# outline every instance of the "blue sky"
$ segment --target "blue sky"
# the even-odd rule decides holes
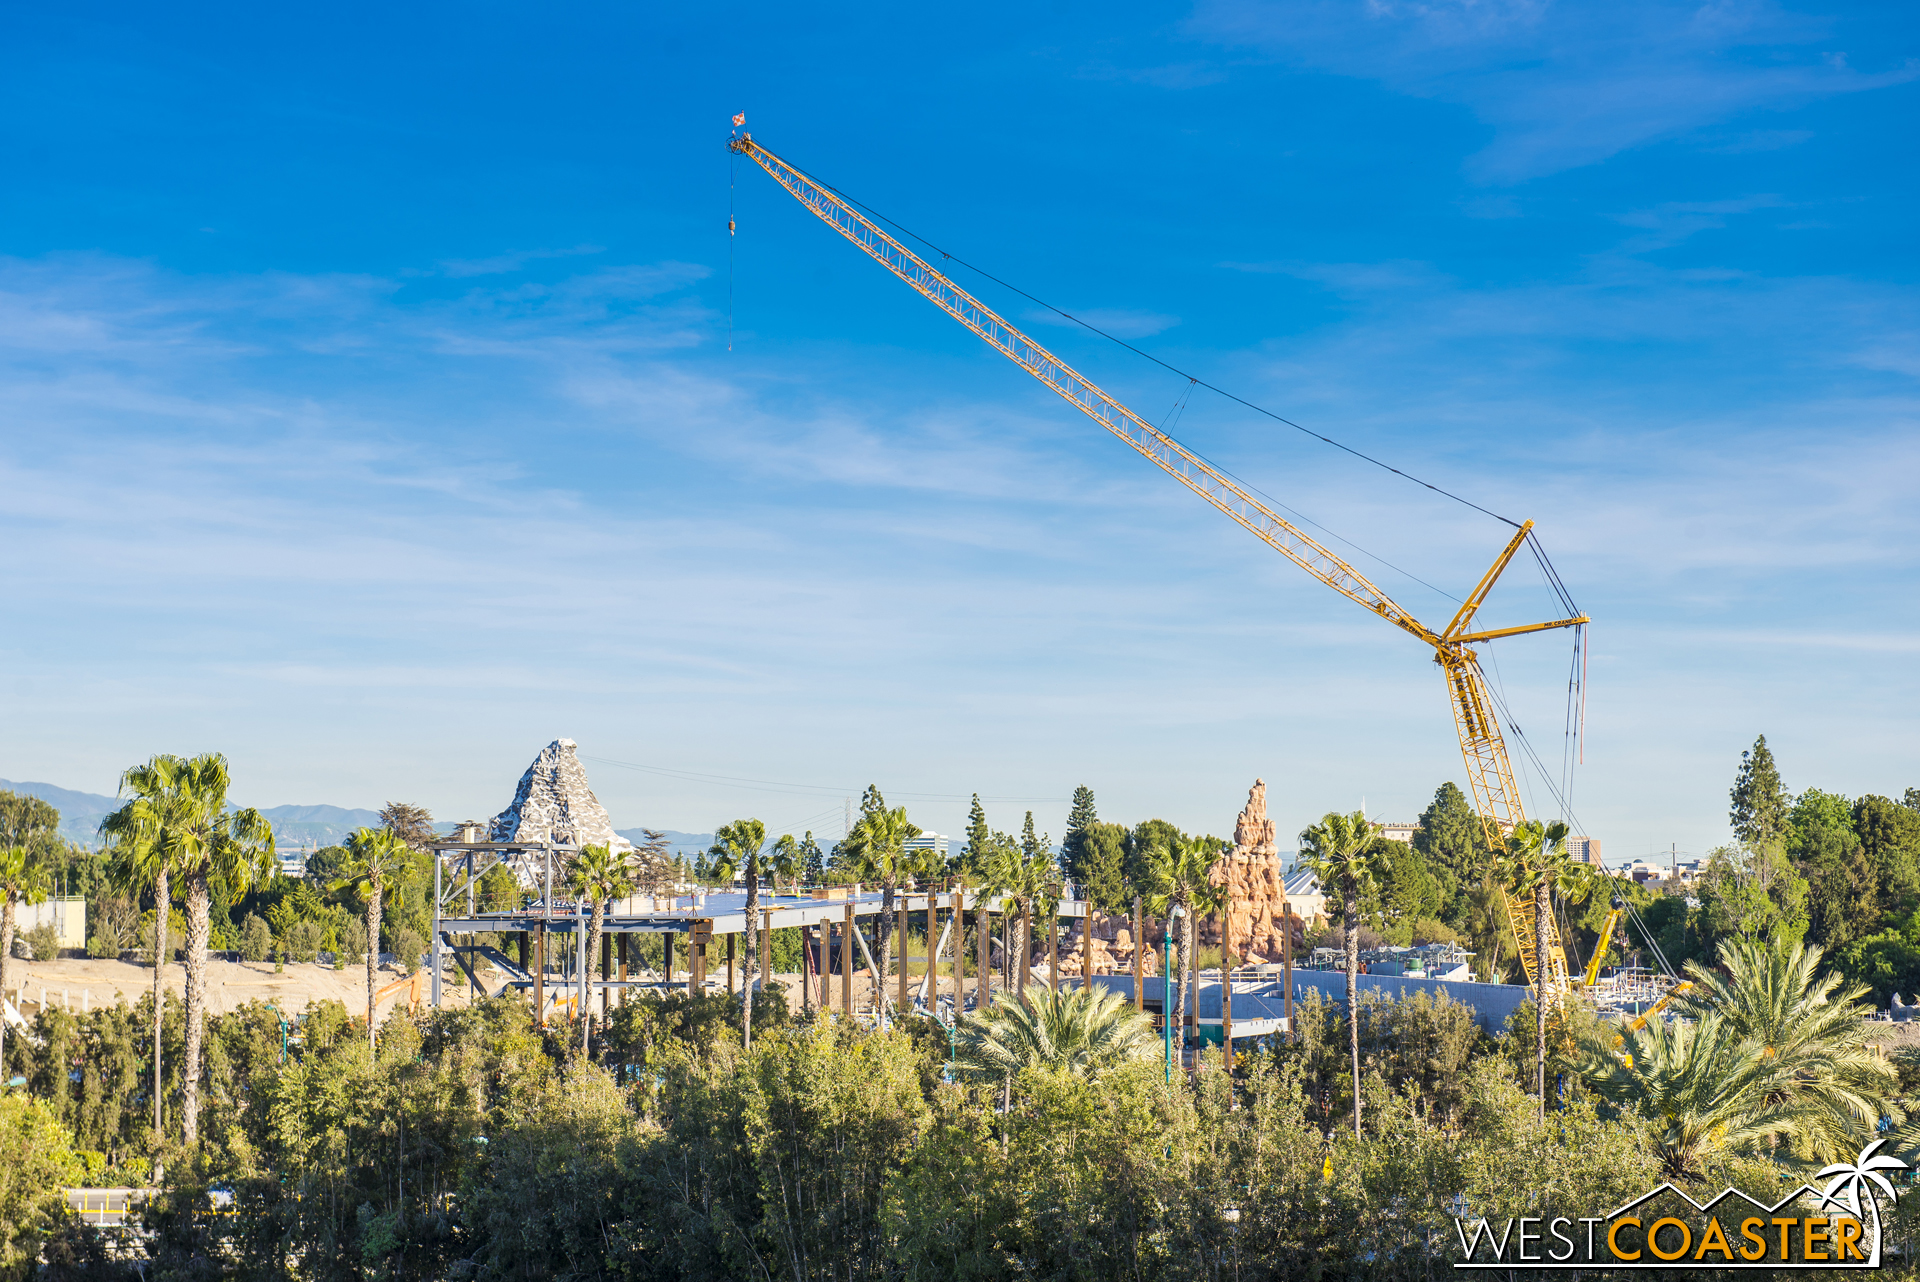
[[[493,813],[539,746],[573,736],[617,822],[699,830],[741,815],[837,835],[846,794],[876,781],[924,826],[956,831],[972,791],[1009,830],[1027,807],[1057,836],[1074,785],[1093,786],[1104,817],[1225,833],[1257,775],[1286,834],[1333,807],[1404,819],[1462,768],[1431,656],[1232,527],[873,265],[722,146],[735,110],[763,143],[970,261],[1237,393],[1538,529],[1593,628],[1585,765],[1576,773],[1575,817],[1617,857],[1721,842],[1739,749],[1766,732],[1790,786],[1894,794],[1918,784],[1920,325],[1913,243],[1920,23],[1900,5],[1413,3],[1106,5],[1049,1],[941,12],[875,6],[509,7],[14,6],[1,18],[0,513],[10,625],[0,643],[0,775],[102,792],[153,751],[225,750],[247,801],[358,806],[405,798],[449,819]],[[1505,527],[1202,391],[1178,415],[1177,435],[1354,546],[1357,563],[1419,616],[1439,620],[1494,556]],[[985,284],[981,296],[1156,422],[1173,413],[1183,380]],[[1569,642],[1557,634],[1498,645],[1497,679],[1549,771],[1561,761]],[[1514,624],[1554,613],[1538,574],[1517,565],[1484,617]]]

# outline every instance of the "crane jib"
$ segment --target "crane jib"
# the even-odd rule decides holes
[[[1049,388],[1323,583],[1426,642],[1434,644],[1439,639],[1352,566],[1255,499],[1241,485],[1139,417],[829,191],[749,139],[735,148],[749,156],[822,220]]]

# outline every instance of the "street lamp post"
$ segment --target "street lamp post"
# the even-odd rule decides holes
[[[1162,1014],[1166,1080],[1170,1085],[1173,1060],[1172,1022],[1174,1009],[1173,996],[1172,927],[1173,919],[1184,915],[1184,909],[1179,905],[1170,905],[1169,914],[1164,927],[1163,950],[1164,989]]]

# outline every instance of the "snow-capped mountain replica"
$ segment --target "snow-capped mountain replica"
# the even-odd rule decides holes
[[[592,792],[574,740],[561,738],[544,748],[521,777],[512,803],[490,822],[488,840],[495,842],[557,843],[576,845],[609,845],[616,851],[633,849],[631,842],[614,832],[609,816]],[[523,857],[514,861],[523,884],[531,885],[544,871],[543,856]]]

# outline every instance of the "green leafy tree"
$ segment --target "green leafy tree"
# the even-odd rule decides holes
[[[1850,815],[1865,856],[1876,875],[1880,901],[1889,911],[1904,914],[1920,906],[1920,814],[1884,796],[1866,795],[1853,802]]]
[[[45,901],[49,891],[49,870],[32,845],[11,844],[0,848],[0,909],[0,998],[7,992],[7,968],[12,956],[15,941],[17,908],[22,902],[30,905]],[[0,1018],[0,1056],[4,1051],[4,1020]]]
[[[1411,843],[1414,850],[1440,878],[1449,898],[1441,914],[1455,928],[1465,928],[1471,891],[1484,879],[1487,862],[1482,825],[1462,791],[1451,781],[1438,788],[1430,805],[1423,811]]]
[[[1104,913],[1125,913],[1131,899],[1126,877],[1128,831],[1124,826],[1112,823],[1094,822],[1087,827],[1083,840],[1085,874],[1075,874],[1084,894]]]
[[[412,849],[424,854],[437,836],[432,816],[426,808],[406,803],[390,802],[379,813],[381,826],[394,833]]]
[[[1713,947],[1730,938],[1769,938],[1777,936],[1798,944],[1808,931],[1807,882],[1790,863],[1766,855],[1723,846],[1709,853],[1706,867],[1696,880],[1692,891],[1701,904],[1695,918],[1704,946]]]
[[[380,937],[385,895],[405,873],[410,852],[402,837],[391,829],[362,827],[349,836],[345,844],[348,854],[343,876],[329,887],[335,893],[356,892],[363,901],[368,947],[366,962],[367,1022],[367,1039],[369,1050],[375,1046],[375,1000]],[[413,959],[403,955],[400,960],[404,971],[413,969]]]
[[[11,1277],[29,1276],[47,1235],[67,1219],[65,1188],[81,1181],[83,1166],[73,1150],[72,1137],[51,1105],[11,1090],[0,1098],[0,1271]]]
[[[1090,878],[1087,838],[1088,831],[1098,820],[1094,792],[1088,787],[1082,785],[1075,788],[1062,844],[1061,859],[1067,875],[1077,886],[1086,884]]]
[[[591,904],[586,955],[589,966],[599,957],[608,902],[632,895],[635,891],[633,862],[628,851],[614,851],[610,845],[587,845],[574,855],[567,868],[567,885],[570,891]],[[587,1049],[591,1010],[581,1010],[582,1051]]]
[[[1159,819],[1148,819],[1136,825],[1129,834],[1125,868],[1127,898],[1150,895],[1154,879],[1154,867],[1163,852],[1185,836],[1173,823]]]
[[[724,880],[729,883],[735,875],[744,875],[746,883],[745,917],[746,952],[742,1007],[743,1044],[751,1047],[754,982],[758,968],[759,876],[767,843],[764,823],[757,819],[741,819],[720,827],[709,853],[718,869],[723,870]]]
[[[1764,735],[1760,735],[1750,749],[1744,751],[1731,794],[1730,822],[1738,840],[1751,848],[1784,842],[1787,827],[1788,795]]]
[[[1317,876],[1321,885],[1339,893],[1342,905],[1346,960],[1346,999],[1353,1092],[1355,1137],[1359,1138],[1361,1125],[1360,1007],[1358,999],[1359,935],[1361,898],[1374,887],[1380,868],[1375,826],[1359,811],[1348,814],[1330,812],[1299,835],[1299,860]]]

